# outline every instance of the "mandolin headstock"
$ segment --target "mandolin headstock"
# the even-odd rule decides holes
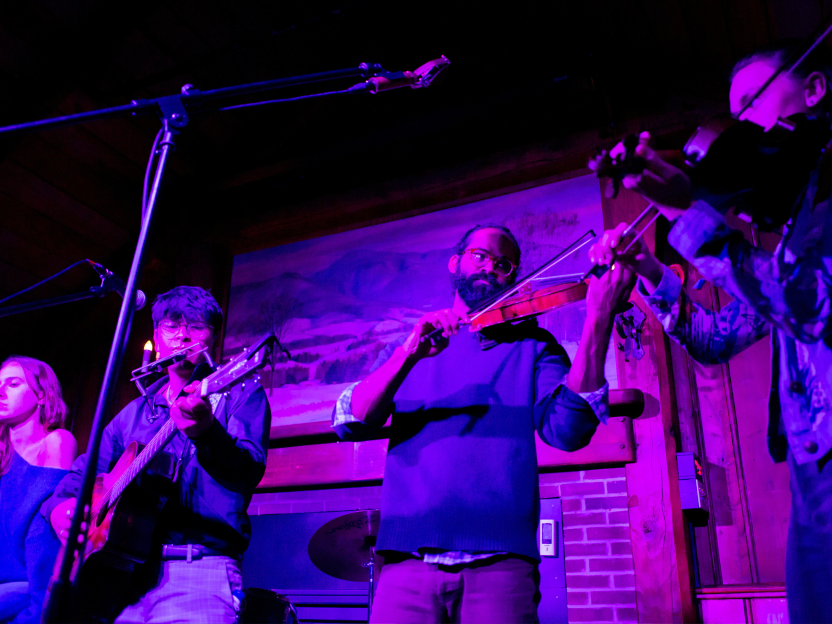
[[[211,394],[224,392],[233,385],[244,382],[247,378],[257,378],[259,369],[265,366],[276,342],[276,337],[270,333],[262,337],[251,346],[246,348],[227,363],[214,372],[203,379],[196,394],[203,397]]]

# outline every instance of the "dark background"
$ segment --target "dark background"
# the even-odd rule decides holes
[[[679,146],[700,120],[727,109],[728,76],[733,62],[758,46],[785,37],[802,37],[813,31],[832,6],[816,0],[592,0],[572,2],[451,3],[203,1],[176,0],[133,3],[35,0],[0,4],[0,124],[4,125],[176,93],[184,83],[205,89],[378,62],[390,71],[412,69],[443,54],[453,63],[429,89],[345,96],[193,116],[171,159],[141,285],[150,298],[180,283],[209,287],[225,308],[233,254],[452,206],[576,172],[598,146],[609,146],[628,132],[650,129],[665,143]],[[0,140],[0,298],[28,286],[85,257],[103,263],[126,278],[139,229],[142,177],[158,119],[147,117],[110,120]],[[74,430],[83,450],[121,299],[113,293],[106,298],[0,319],[0,357],[19,352],[51,362],[63,383]],[[92,271],[81,267],[17,302],[83,290],[96,283]],[[149,306],[137,313],[122,377],[140,362],[142,345],[152,332]],[[121,380],[114,411],[133,398],[136,392]],[[349,80],[326,88],[350,86]]]

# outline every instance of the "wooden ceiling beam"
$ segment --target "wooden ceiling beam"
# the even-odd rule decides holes
[[[0,260],[0,297],[6,297],[12,294],[29,287],[40,281],[33,273],[23,270]],[[53,284],[48,284],[43,287],[47,297],[48,296],[63,294],[63,291]],[[13,300],[3,305],[12,305],[16,303],[22,303],[24,300],[19,301]]]
[[[3,227],[0,231],[0,260],[10,267],[17,269],[32,279],[31,285],[55,274],[72,264],[49,249],[24,238]],[[84,269],[79,267],[78,271],[73,270],[55,280],[55,284],[62,289],[67,290],[73,289],[84,283],[95,284],[91,279],[94,275],[91,269]]]
[[[88,257],[101,263],[107,260],[111,250],[100,245],[98,241],[83,236],[28,206],[0,192],[0,212],[3,216],[2,229],[6,229],[27,240],[32,241],[48,249],[53,253],[63,258],[68,264]]]
[[[141,179],[119,183],[111,177],[104,177],[88,169],[77,159],[62,152],[36,135],[29,135],[19,143],[9,159],[31,172],[36,172],[39,178],[129,232],[138,232],[140,227],[141,205]]]
[[[590,156],[599,143],[597,132],[591,131],[567,137],[556,149],[548,142],[479,158],[456,166],[432,170],[348,191],[310,199],[262,213],[258,219],[226,221],[214,230],[217,239],[225,241],[233,254],[237,254],[439,210],[540,184],[541,180],[566,173],[589,172],[585,167]]]
[[[119,247],[129,239],[130,235],[128,231],[48,183],[30,171],[9,160],[0,162],[0,187],[6,195],[56,221],[84,237],[97,241],[107,249],[114,249]]]
[[[156,120],[149,116],[149,121],[137,118],[123,117],[97,121],[83,124],[84,128],[114,150],[118,152],[137,165],[144,171],[149,157],[155,131],[143,128],[155,126],[157,131],[160,126]],[[58,105],[58,114],[67,115],[95,110],[110,106],[128,104],[129,100],[115,104],[104,104],[95,100],[83,90],[76,89]],[[169,160],[169,172],[184,177],[192,175],[199,168],[196,163],[180,154]],[[142,98],[141,94],[136,93],[131,97]]]
[[[692,52],[699,61],[704,61],[706,65],[704,69],[722,73],[723,77],[727,83],[727,77],[724,73],[725,69],[731,67],[735,60],[728,32],[728,28],[722,0],[701,0],[701,2],[693,2],[689,0],[682,0],[681,4],[684,14],[688,32],[696,33],[695,39],[692,38]]]
[[[772,35],[768,19],[768,13],[762,5],[757,0],[724,0],[722,4],[728,37],[734,62],[756,49],[771,42]]]
[[[65,155],[77,161],[88,169],[94,172],[100,177],[112,178],[116,184],[142,184],[145,168],[134,162],[92,133],[85,127],[79,124],[36,134],[39,138]]]

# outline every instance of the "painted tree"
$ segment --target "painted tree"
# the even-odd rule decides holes
[[[280,291],[272,297],[261,303],[260,311],[261,331],[265,333],[270,332],[274,334],[277,339],[276,348],[272,350],[269,360],[269,364],[271,368],[271,374],[269,386],[269,395],[272,394],[275,367],[279,362],[288,360],[290,356],[289,352],[282,346],[283,340],[288,333],[293,318],[298,306],[298,301],[287,289]]]

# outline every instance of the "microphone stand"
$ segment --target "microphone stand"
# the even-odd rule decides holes
[[[7,316],[72,302],[92,298],[101,298],[111,291],[99,286],[93,286],[86,291],[60,296],[29,303],[12,306],[7,306],[0,308],[0,318]]]
[[[75,621],[70,579],[76,562],[82,563],[86,544],[78,544],[82,521],[88,520],[85,507],[90,508],[99,455],[99,449],[107,416],[120,371],[134,313],[137,287],[140,280],[146,246],[153,222],[161,184],[168,157],[175,148],[174,138],[189,121],[188,111],[197,112],[212,110],[206,104],[227,98],[301,85],[346,78],[360,78],[365,81],[345,90],[325,92],[293,99],[345,93],[376,93],[378,81],[399,81],[401,72],[387,72],[377,64],[362,63],[359,67],[240,85],[201,92],[186,84],[179,94],[144,100],[134,100],[127,105],[13,125],[0,128],[0,136],[28,133],[96,120],[155,112],[160,116],[162,127],[152,184],[143,209],[141,228],[133,258],[94,416],[87,453],[87,461],[74,513],[60,565],[52,579],[43,614],[43,622],[60,622]],[[442,62],[420,75],[413,74],[400,86],[426,87],[448,62],[443,56]],[[282,100],[270,100],[259,104],[278,102]],[[155,149],[150,158],[151,164],[156,154]],[[218,104],[214,109],[223,110]]]
[[[112,274],[107,275],[102,273],[97,273],[101,279],[101,285],[91,287],[86,291],[49,298],[33,302],[11,306],[0,306],[0,318],[39,309],[91,298],[101,298],[110,292],[118,290],[112,281]],[[85,265],[93,266],[96,264],[88,259],[77,262],[34,285],[7,297],[0,301],[2,303],[34,289],[78,266]]]

